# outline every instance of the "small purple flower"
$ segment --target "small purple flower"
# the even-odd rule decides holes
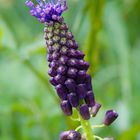
[[[67,96],[68,92],[66,88],[66,87],[60,84],[55,87],[55,88],[57,92],[57,93],[61,100],[63,100],[67,99]]]
[[[60,134],[60,140],[81,140],[81,134],[79,132],[72,130],[68,131],[65,131]]]
[[[98,112],[101,107],[101,104],[97,103],[95,103],[95,104],[91,109],[91,114],[94,118],[96,116]]]
[[[68,100],[65,100],[61,101],[61,108],[65,115],[70,116],[72,115],[72,108]]]
[[[75,93],[71,93],[69,94],[68,95],[68,99],[72,107],[77,107],[79,104],[79,100],[76,94]]]
[[[84,104],[80,106],[80,113],[83,119],[86,120],[90,119],[90,114],[89,110],[88,105]]]
[[[71,68],[71,66],[68,70],[67,75],[68,73],[68,77],[73,78],[75,78],[77,74],[78,70],[75,68]]]
[[[104,124],[108,126],[109,125],[113,123],[117,118],[118,117],[118,113],[113,110],[108,110],[105,115],[104,122]]]
[[[85,98],[86,103],[89,107],[93,107],[95,104],[94,93],[92,91],[88,91]]]
[[[76,90],[76,83],[74,79],[68,78],[65,82],[66,87],[68,88],[69,92],[75,92]]]
[[[77,93],[79,97],[79,99],[84,99],[86,96],[87,90],[86,89],[86,85],[84,84],[80,84],[78,85],[77,86]]]

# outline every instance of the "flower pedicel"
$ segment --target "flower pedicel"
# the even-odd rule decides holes
[[[67,10],[67,0],[53,0],[46,2],[46,0],[36,0],[38,4],[34,4],[31,0],[27,0],[25,3],[30,9],[30,14],[38,19],[38,21],[45,24],[44,33],[45,31],[45,38],[48,52],[47,57],[49,64],[49,68],[48,73],[50,76],[50,82],[55,88],[58,95],[60,99],[60,106],[65,115],[71,116],[73,112],[73,108],[77,109],[83,120],[89,120],[91,116],[95,117],[101,106],[101,105],[95,102],[95,99],[91,81],[91,76],[86,72],[89,68],[89,63],[84,60],[84,53],[78,49],[78,44],[75,40],[73,34],[69,30],[68,25],[64,22],[64,18],[61,16],[64,11]],[[70,131],[66,131],[61,133],[60,138],[62,140],[81,140],[81,134],[76,131],[72,130]],[[118,117],[117,113],[115,114],[111,111],[107,111],[104,122],[105,125],[109,125]],[[92,140],[87,136],[91,134],[86,135],[87,140]],[[94,137],[91,138],[94,140]]]

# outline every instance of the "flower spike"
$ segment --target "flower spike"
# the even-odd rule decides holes
[[[25,3],[30,9],[30,14],[35,17],[41,22],[43,23],[53,21],[57,21],[61,22],[61,19],[60,21],[62,13],[67,9],[67,1],[65,0],[57,0],[55,3],[55,0],[48,0],[48,2],[45,1],[47,0],[36,0],[38,4],[34,5],[34,4],[31,0],[27,0]]]

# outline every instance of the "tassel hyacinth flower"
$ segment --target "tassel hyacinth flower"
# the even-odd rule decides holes
[[[47,59],[49,63],[49,68],[48,73],[50,76],[50,83],[55,87],[57,94],[59,97],[61,101],[60,106],[65,115],[69,116],[72,115],[72,108],[74,108],[79,107],[80,113],[84,120],[85,119],[89,119],[90,117],[89,108],[94,106],[95,104],[94,93],[93,95],[91,80],[91,76],[87,74],[87,71],[89,67],[89,63],[84,60],[84,53],[79,50],[78,49],[78,45],[74,38],[73,34],[69,31],[69,27],[68,26],[64,21],[63,17],[61,16],[62,12],[66,10],[67,8],[66,0],[62,3],[62,1],[58,0],[56,4],[55,1],[54,1],[46,3],[45,1],[37,0],[38,4],[34,5],[32,1],[26,1],[26,5],[30,7],[30,11],[31,15],[35,16],[39,21],[45,23],[45,28],[44,28],[46,44],[47,44],[47,48],[48,52]]]
[[[37,4],[34,4],[31,0],[27,0],[25,3],[30,9],[30,14],[38,19],[38,21],[45,24],[44,33],[45,31],[45,37],[47,48],[47,59],[49,63],[49,68],[48,73],[50,76],[50,82],[55,88],[58,95],[60,99],[60,106],[65,115],[70,116],[73,114],[73,108],[75,108],[79,111],[80,117],[82,121],[81,123],[86,132],[86,140],[93,140],[94,138],[92,134],[91,128],[90,124],[88,127],[86,120],[89,120],[91,116],[95,117],[101,106],[101,105],[95,102],[95,99],[91,81],[91,76],[87,72],[89,68],[89,63],[84,60],[84,53],[78,49],[78,44],[75,40],[73,34],[69,30],[68,25],[64,21],[64,17],[63,19],[62,14],[67,8],[67,0],[48,0],[48,2],[45,0],[36,0]],[[79,133],[71,130],[72,131],[66,131],[61,134],[60,139],[64,140],[81,140],[81,137]],[[107,125],[111,124],[115,119],[113,118],[111,113],[107,114],[107,119],[103,122]],[[110,114],[112,119],[112,121],[108,120]],[[76,139],[71,138],[76,137]]]

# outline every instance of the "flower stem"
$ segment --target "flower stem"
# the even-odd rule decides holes
[[[93,125],[92,128],[101,128],[106,126],[103,124],[99,125]]]
[[[86,138],[86,140],[94,140],[94,136],[92,130],[91,123],[90,125],[89,121],[85,120],[84,121],[80,115],[80,120],[82,128],[83,127]]]

